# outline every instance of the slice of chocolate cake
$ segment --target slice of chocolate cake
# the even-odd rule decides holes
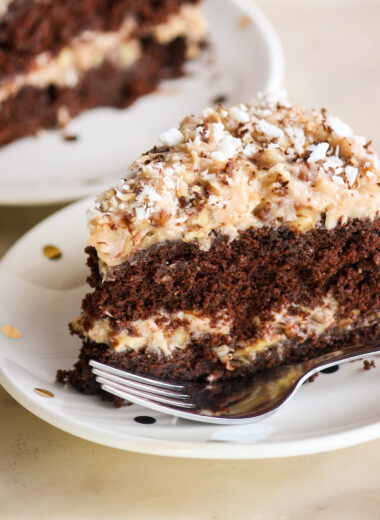
[[[372,343],[380,340],[380,176],[377,158],[364,138],[355,136],[349,126],[324,111],[307,110],[275,96],[268,96],[251,104],[205,110],[201,117],[190,116],[160,137],[160,144],[142,156],[131,166],[125,179],[98,198],[94,209],[89,212],[90,244],[87,250],[91,272],[88,282],[94,290],[84,298],[82,316],[71,323],[71,331],[82,338],[83,345],[78,362],[66,378],[82,392],[90,393],[100,391],[87,363],[93,359],[121,368],[166,379],[211,381],[251,374],[282,364],[306,360],[325,352],[359,343]]]
[[[179,76],[185,61],[196,56],[205,39],[206,25],[197,0],[89,0],[76,2],[71,0],[0,0],[0,146],[18,138],[35,133],[40,129],[64,125],[72,117],[85,110],[98,106],[125,107],[142,95],[154,90],[161,79]]]

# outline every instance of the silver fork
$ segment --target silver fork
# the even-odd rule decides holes
[[[191,420],[217,424],[245,424],[262,420],[282,408],[308,378],[320,371],[333,366],[380,353],[380,347],[370,347],[356,346],[323,355],[313,360],[294,365],[286,365],[270,371],[259,376],[255,375],[250,378],[237,378],[219,383],[209,383],[169,382],[141,376],[91,360],[92,371],[104,391],[131,402],[167,414]]]

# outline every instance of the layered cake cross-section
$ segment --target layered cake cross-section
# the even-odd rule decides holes
[[[126,107],[140,96],[155,89],[161,79],[180,76],[184,62],[196,56],[205,42],[207,28],[198,0],[89,0],[76,2],[71,0],[0,0],[0,146],[44,128],[63,126],[73,117],[85,110],[98,106]]]
[[[88,281],[93,290],[84,298],[81,316],[70,324],[71,331],[82,339],[83,344],[78,361],[72,371],[58,375],[84,393],[100,392],[88,364],[91,359],[134,372],[172,380],[214,381],[250,375],[279,365],[307,360],[322,353],[362,343],[372,344],[380,339],[380,177],[378,159],[366,138],[356,136],[348,125],[324,111],[309,110],[290,103],[280,95],[269,95],[251,103],[205,110],[200,117],[191,116],[161,136],[159,145],[141,156],[131,165],[125,178],[100,196],[89,213]]]

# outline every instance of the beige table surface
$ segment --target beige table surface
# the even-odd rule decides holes
[[[0,519],[46,519],[95,520],[102,519],[265,520],[380,519],[380,440],[331,453],[285,459],[254,461],[209,461],[174,459],[136,454],[103,447],[76,438],[60,431],[38,419],[21,407],[0,388]],[[375,144],[380,151],[380,104],[378,100],[380,91],[380,1],[353,0],[257,0],[258,5],[269,15],[280,34],[287,58],[286,86],[291,99],[317,107],[328,106],[330,112],[347,120],[360,133],[375,139]],[[57,206],[41,208],[0,208],[0,256],[26,230],[55,210]]]

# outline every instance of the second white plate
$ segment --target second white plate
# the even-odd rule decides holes
[[[281,85],[283,76],[283,55],[277,35],[265,16],[254,6],[251,0],[204,0],[205,15],[209,21],[211,47],[198,63],[189,64],[189,76],[163,84],[157,92],[142,98],[126,110],[99,108],[84,114],[73,121],[67,131],[78,136],[79,140],[72,142],[64,141],[61,134],[53,131],[43,132],[40,136],[26,138],[0,149],[0,204],[35,204],[61,202],[78,198],[101,190],[123,176],[128,165],[141,153],[155,144],[160,133],[178,123],[180,119],[189,113],[198,113],[222,95],[228,103],[249,101],[258,91],[269,91],[278,89]]]

